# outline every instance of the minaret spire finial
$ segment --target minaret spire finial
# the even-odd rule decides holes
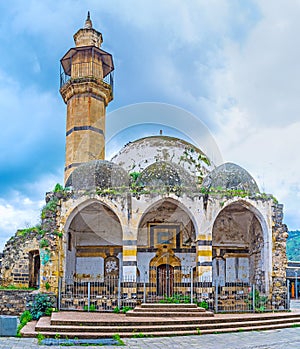
[[[90,11],[88,11],[87,18],[85,22],[84,28],[87,29],[91,29],[92,27],[92,22],[90,18]]]

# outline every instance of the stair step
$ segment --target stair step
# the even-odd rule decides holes
[[[128,311],[125,316],[144,317],[149,317],[147,318],[156,317],[183,317],[181,318],[188,317],[200,317],[198,318],[205,317],[213,317],[214,315],[213,313],[209,312],[175,312],[177,313],[171,312],[162,311],[158,312],[149,312],[151,311],[146,312],[142,312],[136,311],[136,312],[132,310],[133,311]]]
[[[132,310],[135,312],[142,312],[140,313],[146,312],[150,312],[148,311],[155,312],[162,312],[167,313],[165,312],[178,313],[183,313],[187,312],[191,313],[196,312],[194,313],[203,312],[207,311],[203,308],[178,308],[180,309],[172,308],[165,308],[161,307],[151,308],[146,308],[136,307]]]
[[[158,317],[158,316],[150,318],[143,314],[143,317],[139,317],[139,318],[127,316],[120,314],[116,315],[110,314],[103,320],[103,316],[99,318],[100,313],[80,313],[80,318],[73,314],[79,314],[77,313],[72,313],[68,312],[66,315],[62,313],[53,313],[51,319],[51,325],[55,326],[59,325],[82,326],[109,326],[113,323],[117,326],[124,326],[125,323],[132,326],[136,325],[137,321],[141,324],[145,323],[151,325],[163,325],[173,323],[183,323],[191,324],[195,323],[197,324],[205,322],[205,324],[212,323],[243,322],[241,321],[254,321],[258,318],[256,314],[242,314],[232,315],[229,317],[220,315],[213,316],[212,312],[209,317],[207,313],[203,313],[201,317],[191,317],[187,318],[172,316],[174,317]],[[292,318],[300,321],[300,313],[268,313],[266,314],[259,314],[259,320],[261,321],[275,318],[286,319]],[[48,318],[42,318],[43,320]]]
[[[232,332],[256,331],[276,329],[291,327],[291,324],[274,324],[272,325],[263,325],[257,326],[239,327],[216,329],[206,329],[202,330],[197,328],[192,330],[178,331],[169,330],[156,332],[136,332],[124,332],[120,331],[116,332],[111,331],[103,333],[89,332],[73,332],[71,331],[62,333],[60,338],[79,338],[77,339],[85,338],[87,339],[92,338],[112,338],[116,333],[122,338],[143,337],[172,336],[203,334],[225,333]],[[58,332],[46,332],[42,331],[38,333],[40,333],[46,337],[57,337]],[[28,332],[26,333],[23,332],[23,337],[35,337],[38,332],[31,333]]]
[[[213,312],[208,312],[203,308],[198,307],[196,304],[180,304],[166,303],[168,304],[162,303],[144,303],[136,307],[132,310],[127,312],[125,316],[144,317],[175,317],[173,316],[180,317],[196,317],[209,316],[213,316]]]
[[[178,309],[182,308],[186,309],[187,308],[200,308],[196,305],[198,304],[190,303],[151,303],[143,303],[138,307],[145,308],[152,308],[150,309],[159,308],[174,308]],[[203,309],[202,307],[201,309]]]
[[[224,323],[213,322],[209,323],[201,322],[203,323],[191,323],[173,322],[165,323],[163,328],[161,324],[143,324],[139,323],[131,324],[124,323],[121,325],[117,325],[109,323],[105,326],[80,326],[60,325],[52,326],[49,319],[42,318],[38,322],[35,328],[36,333],[41,331],[50,332],[54,331],[58,333],[71,331],[72,332],[98,332],[98,333],[110,331],[114,331],[117,333],[121,331],[126,332],[156,332],[170,330],[184,330],[201,329],[199,330],[214,329],[231,328],[240,327],[240,328],[252,326],[252,327],[264,325],[283,324],[300,324],[300,318],[295,318],[286,319],[282,318],[275,318],[262,321],[258,319],[254,321],[241,321],[239,322],[235,321]]]

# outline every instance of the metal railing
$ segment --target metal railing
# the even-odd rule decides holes
[[[123,277],[122,279],[116,276],[110,276],[97,279],[84,280],[84,279],[65,278],[60,280],[59,293],[59,309],[64,310],[99,311],[112,311],[126,307],[134,308],[137,304],[144,303],[195,303],[199,306],[203,307],[216,313],[221,312],[260,312],[288,310],[290,306],[289,292],[280,296],[280,302],[275,301],[263,292],[259,292],[259,288],[253,284],[237,282],[233,283],[219,283],[203,278],[193,278],[192,272],[189,277],[186,273],[183,278],[171,273],[162,275],[157,274],[156,280],[146,279],[139,281],[132,277]]]
[[[102,66],[99,64],[95,62],[82,62],[80,63],[76,63],[72,65],[72,71],[71,75],[66,74],[62,68],[61,67],[60,76],[60,88],[61,88],[70,80],[85,79],[89,78],[98,79],[100,80],[109,86],[113,93],[113,72],[110,73],[103,77],[103,73]]]

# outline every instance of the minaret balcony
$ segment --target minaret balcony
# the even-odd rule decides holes
[[[86,46],[82,47],[78,47],[70,49],[61,60],[60,79],[60,86],[61,90],[65,84],[85,82],[89,81],[100,84],[104,87],[111,90],[111,94],[113,91],[113,72],[114,68],[112,58],[110,54],[94,46]]]

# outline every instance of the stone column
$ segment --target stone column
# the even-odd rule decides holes
[[[197,240],[196,250],[197,256],[197,274],[200,278],[204,278],[210,280],[212,279],[212,239],[206,235],[204,234],[199,234]]]

